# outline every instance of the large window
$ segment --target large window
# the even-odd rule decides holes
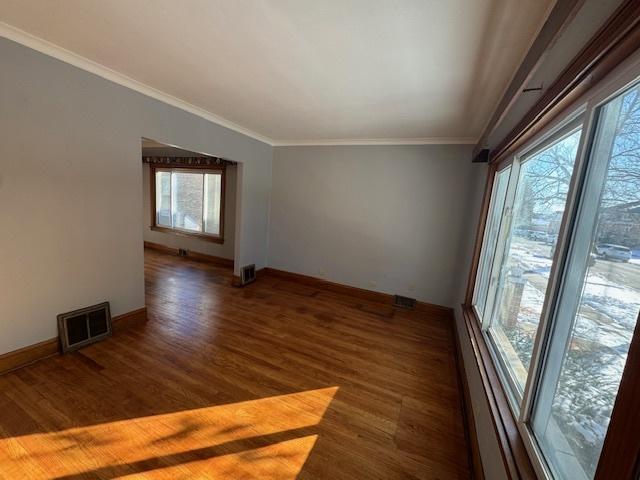
[[[635,87],[614,99],[601,108],[588,178],[586,182],[581,211],[574,229],[574,239],[565,275],[566,279],[561,294],[555,329],[548,352],[559,360],[547,366],[533,417],[533,427],[554,470],[565,478],[573,472],[583,473],[585,478],[593,478],[640,309],[640,87]]]
[[[538,329],[553,260],[554,250],[565,208],[569,185],[573,170],[581,128],[577,127],[563,132],[548,145],[515,161],[512,168],[518,171],[513,179],[503,216],[501,236],[501,255],[495,257],[493,279],[492,310],[486,325],[488,332],[503,365],[513,393],[518,399],[524,391],[535,337]]]
[[[152,196],[152,201],[154,208],[153,229],[168,230],[183,234],[195,235],[216,241],[222,241],[223,235],[224,170],[204,170],[180,168],[171,169],[157,168],[152,168]]]
[[[473,294],[474,311],[518,425],[535,466],[553,479],[594,479],[640,310],[640,86],[635,84],[617,93],[599,92],[601,100],[589,100],[581,112],[559,125],[498,167],[494,180]]]

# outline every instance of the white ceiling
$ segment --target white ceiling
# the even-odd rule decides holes
[[[273,144],[473,142],[479,136],[499,98],[546,17],[553,0],[48,0],[0,0],[0,33],[49,54]]]

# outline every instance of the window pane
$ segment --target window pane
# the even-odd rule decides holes
[[[203,174],[197,173],[178,172],[174,171],[172,174],[172,204],[173,226],[177,228],[194,231],[202,231],[203,195]]]
[[[552,363],[545,371],[534,413],[534,431],[544,453],[557,476],[564,478],[593,478],[602,447],[640,307],[640,88],[635,88],[611,102],[600,112],[597,135],[589,168],[589,173],[572,247],[561,301],[556,318],[550,351]]]
[[[171,217],[171,172],[158,171],[156,174],[156,185],[155,189],[156,193],[156,225],[171,227],[172,226]]]
[[[488,217],[486,225],[474,294],[474,304],[479,315],[482,319],[486,313],[485,309],[490,281],[491,265],[494,256],[500,224],[502,218],[504,205],[511,169],[511,166],[497,173],[494,182],[494,186],[492,190]]]
[[[521,163],[512,209],[508,216],[505,253],[498,268],[498,283],[491,321],[490,335],[498,350],[517,392],[522,393],[526,382],[533,346],[545,298],[557,238],[565,206],[580,136],[580,129],[537,152]]]
[[[205,224],[205,232],[208,233],[218,235],[220,234],[220,219],[221,197],[221,181],[222,175],[218,173],[213,174],[205,174],[205,212],[204,216]]]

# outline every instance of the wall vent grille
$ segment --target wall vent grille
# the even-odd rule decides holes
[[[256,272],[255,265],[253,264],[242,267],[241,272],[241,285],[243,286],[256,280]]]
[[[63,353],[73,351],[106,338],[112,334],[112,327],[109,302],[105,302],[100,304],[66,313],[57,315],[59,336],[61,341]]]
[[[415,308],[416,302],[416,300],[412,298],[406,297],[399,295],[395,295],[394,300],[394,306],[402,308],[411,309]]]

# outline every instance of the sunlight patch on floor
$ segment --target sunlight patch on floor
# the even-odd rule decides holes
[[[317,439],[317,428],[339,387],[320,389],[229,404],[143,417],[63,430],[0,439],[0,478],[40,478],[77,479],[93,476],[101,478],[130,478],[142,474],[147,478],[194,478],[194,470],[205,478],[296,478]]]
[[[228,479],[254,478],[263,479],[294,480],[299,473],[317,441],[317,435],[311,435],[269,445],[265,447],[249,450],[236,454],[223,455],[218,457],[166,467],[135,474],[118,476],[119,479],[137,479],[142,475],[145,479],[191,479],[195,478]]]

